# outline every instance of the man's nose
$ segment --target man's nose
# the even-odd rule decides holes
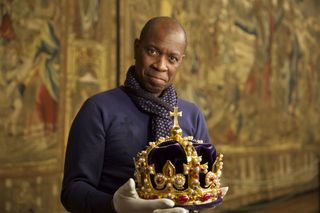
[[[154,64],[158,71],[167,71],[168,69],[167,65],[167,61],[165,57],[166,56],[159,56],[157,59],[156,63]]]

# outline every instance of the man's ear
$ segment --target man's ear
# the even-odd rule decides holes
[[[134,44],[134,58],[135,60],[138,52],[138,49],[140,44],[140,40],[139,39],[135,39]]]

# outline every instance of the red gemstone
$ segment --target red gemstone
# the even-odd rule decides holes
[[[183,195],[179,197],[177,201],[180,203],[184,203],[188,201],[189,199],[190,198],[186,195]]]
[[[201,199],[202,201],[206,201],[211,198],[211,195],[207,193],[208,194],[203,195]]]
[[[197,174],[196,173],[193,177],[197,179],[198,177],[199,179],[199,175]]]

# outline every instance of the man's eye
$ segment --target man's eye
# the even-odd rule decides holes
[[[178,58],[174,56],[169,56],[169,61],[172,63],[178,62]]]
[[[157,51],[154,49],[148,49],[147,51],[149,55],[153,56],[157,55]]]

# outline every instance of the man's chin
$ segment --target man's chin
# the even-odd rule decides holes
[[[145,89],[149,92],[158,96],[163,92],[164,88],[162,87],[149,86],[148,85]]]

